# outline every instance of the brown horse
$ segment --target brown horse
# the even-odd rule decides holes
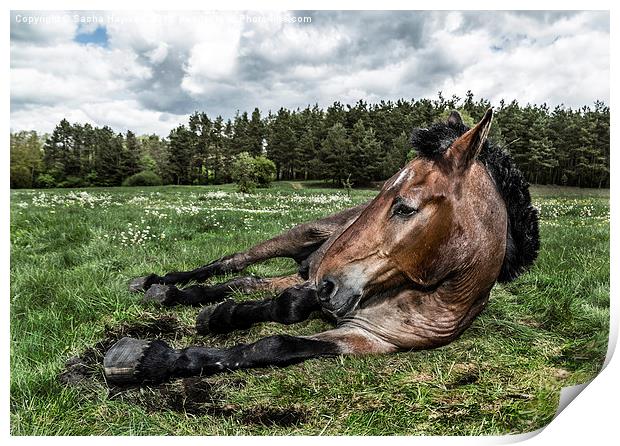
[[[320,310],[336,322],[336,328],[308,337],[270,336],[254,343],[225,348],[190,347],[176,351],[163,342],[123,338],[109,350],[104,360],[105,373],[109,382],[122,383],[146,381],[155,382],[174,377],[214,373],[242,368],[286,365],[317,357],[344,354],[373,354],[438,347],[454,340],[468,327],[485,306],[494,282],[513,280],[535,260],[538,249],[538,216],[531,204],[527,184],[506,153],[486,141],[492,119],[492,111],[488,110],[480,122],[469,130],[454,111],[446,122],[413,132],[412,142],[419,155],[384,184],[380,193],[370,202],[317,221],[300,225],[245,252],[234,254],[192,271],[148,276],[136,279],[129,285],[132,290],[146,290],[145,299],[167,305],[182,304],[201,305],[221,300],[235,290],[245,291],[270,290],[279,293],[276,298],[240,303],[230,300],[203,309],[196,320],[199,333],[219,333],[247,327],[259,322],[273,321],[289,324],[306,319]],[[296,276],[266,279],[245,276],[217,286],[195,285],[182,290],[173,285],[194,280],[202,281],[216,274],[240,271],[252,263],[277,256],[294,258],[301,266]]]

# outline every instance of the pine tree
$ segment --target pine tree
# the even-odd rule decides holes
[[[84,180],[85,186],[97,186],[97,176],[95,170],[96,155],[97,149],[95,139],[95,129],[88,123],[82,127],[82,135],[80,143],[81,145],[80,153],[81,169],[80,167],[81,175],[80,175]]]
[[[95,128],[95,143],[97,148],[95,164],[96,181],[98,185],[105,186],[117,186],[121,185],[124,175],[122,163],[123,142],[123,138],[122,134],[116,135],[111,128],[104,126],[104,128]]]
[[[547,113],[540,113],[531,124],[528,134],[529,136],[528,141],[529,147],[527,161],[528,169],[532,183],[539,183],[539,180],[550,178],[552,174],[552,170],[558,166],[557,152],[552,143],[547,133]]]
[[[389,178],[406,165],[407,161],[407,157],[411,149],[410,147],[409,138],[405,132],[401,132],[399,136],[395,138],[391,146],[388,150],[380,166],[380,178],[385,179]]]
[[[570,116],[565,108],[557,106],[550,115],[548,121],[548,134],[552,144],[556,151],[555,157],[558,162],[558,166],[553,171],[550,181],[551,184],[560,184],[564,185],[568,184],[570,179],[573,175],[570,165],[570,156],[568,136],[566,131]]]
[[[168,149],[168,160],[174,184],[191,184],[192,177],[191,173],[193,136],[195,135],[183,125],[182,125],[170,131]]]
[[[191,143],[190,180],[193,183],[205,184],[208,182],[209,170],[209,163],[212,131],[212,123],[205,112],[200,113],[196,112],[190,116],[189,123],[189,129],[192,133]]]
[[[263,146],[265,138],[265,132],[264,123],[262,122],[260,112],[258,108],[255,108],[251,115],[251,119],[248,124],[247,129],[247,142],[248,146],[247,149],[252,157],[263,155]]]
[[[345,124],[346,129],[353,129],[355,125],[359,122],[366,126],[369,124],[369,112],[368,105],[364,100],[360,100],[352,107],[347,104],[347,110]]]
[[[267,144],[267,157],[276,163],[277,173],[277,179],[290,179],[290,167],[291,159],[290,154],[294,141],[295,135],[291,123],[291,115],[288,110],[281,108],[275,117],[272,117],[269,127],[269,136]]]
[[[212,182],[216,184],[220,182],[220,178],[225,165],[225,126],[222,116],[218,116],[213,122],[211,128],[211,133],[209,139],[210,143],[209,150],[208,165],[212,172]]]
[[[233,149],[233,142],[234,130],[232,121],[228,119],[225,124],[222,134],[222,155],[219,160],[218,169],[218,182],[227,182],[231,181],[231,171],[230,169],[231,163],[235,156],[235,153]]]
[[[523,169],[527,169],[527,154],[528,138],[526,133],[528,124],[526,123],[527,119],[524,112],[521,110],[517,101],[513,101],[508,105],[502,107],[495,115],[494,123],[501,129],[500,133],[501,137],[500,143],[506,151],[512,155],[516,163]]]
[[[63,176],[65,179],[69,179],[71,184],[81,185],[84,172],[82,170],[82,157],[85,150],[84,146],[86,139],[85,135],[86,131],[82,125],[76,123],[67,127],[71,135],[69,139],[70,143],[66,146],[62,157],[63,163]]]
[[[335,184],[340,185],[343,180],[347,178],[349,174],[352,174],[349,160],[351,152],[351,143],[348,137],[345,127],[340,123],[336,123],[329,129],[325,138],[322,143],[321,149],[319,153],[322,177],[326,179],[331,179]]]
[[[594,177],[591,185],[601,188],[609,186],[610,160],[610,108],[600,101],[596,101],[594,105],[594,110],[591,114],[591,118],[593,122],[593,141],[596,152],[593,161],[592,172]]]
[[[319,173],[318,152],[322,140],[321,136],[323,133],[323,113],[316,103],[313,107],[309,106],[297,114],[295,133],[296,143],[296,155],[299,160],[299,167],[301,178],[306,179],[317,178]]]
[[[72,128],[70,124],[66,119],[62,119],[58,125],[54,129],[51,136],[47,140],[44,146],[44,162],[47,173],[53,177],[58,184],[66,178],[65,167],[68,153],[72,150],[73,141]]]
[[[138,140],[133,132],[127,131],[125,139],[125,144],[123,152],[122,150],[121,165],[123,179],[140,172],[140,168],[141,148]]]
[[[241,114],[237,113],[233,122],[233,133],[230,147],[232,152],[231,155],[236,155],[245,151],[249,151],[251,144],[248,134],[249,126],[248,112],[244,112]]]
[[[303,172],[303,179],[307,180],[309,176],[318,166],[316,162],[316,149],[312,131],[313,130],[309,129],[303,132],[297,143],[298,151],[301,155],[300,161]]]
[[[373,128],[366,129],[361,119],[354,125],[350,138],[351,142],[351,147],[348,159],[349,161],[345,171],[347,175],[351,174],[351,179],[356,186],[369,185],[371,181],[378,177],[381,168],[380,163],[380,158],[381,144],[377,141]]]

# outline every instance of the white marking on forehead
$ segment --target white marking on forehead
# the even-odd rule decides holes
[[[406,179],[405,178],[405,177],[410,178],[413,174],[413,172],[408,168],[404,168],[401,172],[390,187],[391,188],[393,188],[397,186]]]

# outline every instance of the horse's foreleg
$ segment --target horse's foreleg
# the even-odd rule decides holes
[[[321,307],[315,290],[306,285],[300,285],[288,288],[274,298],[258,301],[252,301],[236,302],[231,299],[219,304],[204,308],[197,317],[196,328],[199,334],[218,333],[227,333],[235,330],[248,328],[255,324],[265,322],[276,322],[289,325],[306,320],[313,312],[320,311]]]
[[[239,272],[252,264],[276,257],[288,257],[300,262],[305,259],[336,231],[352,219],[358,216],[367,205],[363,204],[313,222],[301,224],[269,240],[262,242],[246,251],[237,253],[227,256],[191,271],[181,272],[171,272],[161,276],[154,274],[134,279],[130,282],[129,287],[131,291],[144,291],[155,284],[171,285],[178,284],[183,284],[193,281],[201,282],[216,275]]]
[[[131,338],[123,338],[108,351],[104,359],[104,370],[108,382],[116,384],[124,384],[140,382],[162,382],[171,378],[213,374],[240,369],[258,368],[272,366],[282,367],[314,358],[335,356],[341,354],[374,354],[394,352],[396,347],[381,340],[360,329],[348,328],[343,327],[308,337],[297,337],[285,335],[279,335],[267,337],[251,344],[243,344],[228,348],[190,347],[178,350],[170,347],[163,341],[144,341]]]
[[[212,286],[200,285],[194,285],[183,289],[179,289],[173,285],[165,285],[155,284],[150,287],[146,292],[143,300],[147,302],[155,302],[165,306],[182,305],[201,306],[219,302],[236,292],[246,293],[247,294],[262,291],[277,293],[291,286],[302,283],[303,279],[297,275],[269,278],[261,278],[253,276],[238,277],[226,282]]]

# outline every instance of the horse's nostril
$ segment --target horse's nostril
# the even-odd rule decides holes
[[[321,283],[317,291],[318,296],[320,300],[325,301],[329,300],[334,293],[336,288],[336,284],[333,280],[329,278],[325,278]]]

